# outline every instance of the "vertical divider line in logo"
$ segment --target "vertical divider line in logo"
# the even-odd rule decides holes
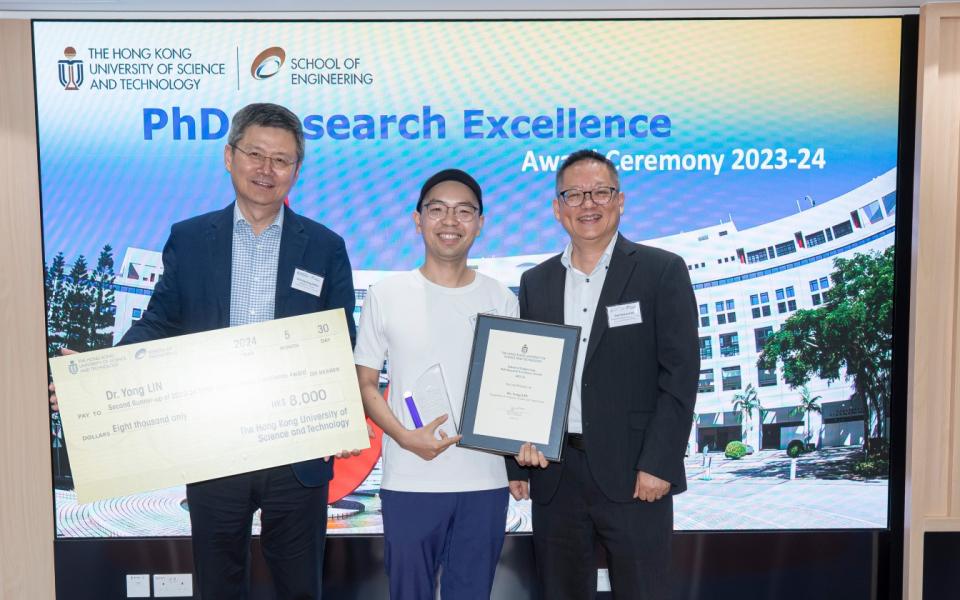
[[[237,45],[236,50],[236,69],[237,87],[238,92],[240,90],[240,86],[239,63],[239,48]]]

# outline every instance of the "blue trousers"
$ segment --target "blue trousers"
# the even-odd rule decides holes
[[[504,541],[508,498],[507,488],[472,492],[427,493],[381,490],[385,546],[385,564],[389,580],[390,596],[393,600],[434,600],[437,571],[441,569],[440,588],[443,598],[459,600],[489,599],[497,565]]]

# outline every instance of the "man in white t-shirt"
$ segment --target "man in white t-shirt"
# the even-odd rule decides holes
[[[370,287],[361,314],[355,359],[365,411],[384,431],[381,495],[384,525],[385,559],[392,599],[433,599],[437,573],[442,566],[441,591],[445,598],[468,599],[489,598],[504,538],[508,491],[504,460],[500,456],[454,446],[461,436],[446,433],[460,417],[476,318],[480,312],[516,317],[519,311],[516,297],[501,283],[467,267],[468,253],[483,224],[482,190],[476,181],[462,170],[448,169],[435,174],[423,185],[413,218],[418,233],[424,237],[425,259],[421,268],[389,277]],[[424,423],[403,398],[411,390],[415,412],[419,392],[437,381],[441,372],[443,384],[450,402],[450,411]],[[379,373],[387,357],[390,386],[386,403],[379,390]]]

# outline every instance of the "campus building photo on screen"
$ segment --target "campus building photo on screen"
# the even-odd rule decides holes
[[[876,529],[887,528],[899,109],[901,20],[896,18],[843,19],[347,22],[34,22],[34,36],[49,353],[111,347],[142,314],[162,273],[161,250],[173,222],[229,205],[234,196],[222,159],[231,115],[249,102],[285,104],[304,121],[307,157],[288,201],[292,208],[342,234],[352,263],[358,314],[369,286],[392,273],[417,268],[422,247],[409,223],[421,182],[431,173],[453,165],[474,175],[483,187],[485,224],[469,265],[517,290],[522,272],[564,249],[567,237],[551,212],[556,169],[567,153],[592,147],[615,163],[626,200],[620,229],[627,238],[678,253],[687,264],[698,304],[701,370],[686,464],[689,491],[674,500],[677,530]],[[56,415],[51,425],[57,535],[62,538],[179,536],[190,535],[184,488],[172,488],[78,505],[65,440]],[[379,438],[363,456],[338,465],[330,496],[330,535],[381,533]],[[514,532],[530,531],[530,504],[511,500],[505,527]]]

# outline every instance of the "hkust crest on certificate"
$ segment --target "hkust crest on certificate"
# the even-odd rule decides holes
[[[295,270],[291,287],[300,291],[319,297],[321,292],[324,281],[323,277],[297,267]]]

